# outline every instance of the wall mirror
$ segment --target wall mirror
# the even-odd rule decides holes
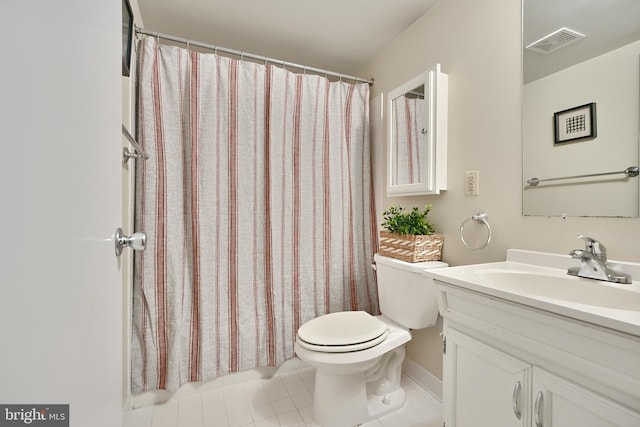
[[[640,76],[640,0],[564,0],[523,0],[523,215],[563,216],[639,217],[639,178],[626,175],[622,172],[639,163]]]
[[[425,72],[406,82],[388,93],[388,148],[387,193],[388,197],[397,196],[436,194],[446,189],[447,96],[447,75],[441,72],[439,63]]]

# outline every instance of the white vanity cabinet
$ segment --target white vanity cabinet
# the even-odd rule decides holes
[[[444,361],[444,392],[443,397],[445,422],[447,426],[467,427],[486,426],[523,427],[529,425],[525,422],[527,417],[523,410],[523,399],[529,396],[531,370],[531,366],[500,351],[451,328],[445,330],[446,338],[446,351]]]
[[[640,413],[632,411],[596,393],[590,391],[571,382],[538,368],[533,367],[532,385],[533,393],[532,399],[534,403],[533,412],[533,426],[572,426],[591,427],[614,426],[640,426]]]
[[[444,417],[446,426],[466,427],[479,426],[511,427],[522,426],[542,427],[561,426],[599,427],[610,426],[640,426],[640,414],[549,372],[502,352],[448,326],[445,330],[447,347],[444,362]]]
[[[442,279],[447,273],[443,271],[433,278],[438,290],[440,310],[444,318],[443,336],[445,349],[443,379],[443,414],[446,427],[569,427],[640,426],[640,337],[546,311],[446,282]]]

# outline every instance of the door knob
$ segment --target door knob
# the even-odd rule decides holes
[[[117,228],[115,234],[115,250],[116,256],[120,256],[122,252],[125,247],[130,247],[134,250],[144,250],[146,247],[146,233],[142,232],[133,233],[131,236],[126,236],[121,228]]]

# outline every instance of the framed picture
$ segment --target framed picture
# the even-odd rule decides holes
[[[555,144],[586,139],[591,139],[597,137],[596,124],[596,103],[590,103],[580,106],[554,113],[554,142]]]
[[[122,0],[122,76],[130,76],[131,57],[133,33],[134,27],[132,10],[128,0]]]

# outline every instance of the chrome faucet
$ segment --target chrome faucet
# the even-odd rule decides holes
[[[607,263],[606,249],[604,245],[596,240],[584,235],[578,235],[577,237],[583,239],[585,243],[585,250],[575,249],[569,252],[570,256],[575,259],[579,259],[581,263],[580,267],[573,267],[569,268],[567,274],[581,277],[626,284],[633,283],[630,275],[612,270]]]

